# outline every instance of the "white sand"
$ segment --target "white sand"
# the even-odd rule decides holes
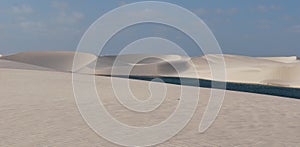
[[[51,71],[0,68],[0,114],[1,118],[0,133],[0,146],[115,146],[94,133],[82,119],[76,105],[72,90],[71,73],[67,73]],[[210,91],[209,89],[198,88],[201,92],[200,102],[194,117],[185,129],[176,136],[160,146],[257,146],[270,146],[279,147],[283,146],[296,147],[300,145],[300,101],[295,99],[290,99],[278,97],[227,91],[223,106],[219,115],[213,125],[203,134],[198,134],[197,129],[209,97]],[[98,76],[96,79],[97,88],[100,96],[102,96],[105,106],[114,117],[130,125],[141,126],[149,125],[157,123],[165,119],[174,109],[178,102],[179,92],[179,87],[175,85],[168,85],[167,99],[158,110],[145,115],[137,114],[127,110],[118,103],[113,93],[109,78]],[[142,97],[148,95],[148,90],[147,86],[149,82],[132,80],[131,83],[132,89],[135,94]],[[7,64],[4,62],[0,62],[0,64]]]
[[[89,128],[80,115],[75,103],[72,88],[71,74],[74,52],[32,52],[0,57],[0,114],[1,118],[0,133],[0,146],[114,146],[100,137]],[[223,106],[217,119],[208,131],[203,134],[198,134],[197,129],[209,97],[210,89],[194,88],[202,92],[196,114],[186,128],[175,137],[160,146],[293,146],[300,146],[300,100],[290,99],[279,97],[227,91]],[[227,73],[227,80],[233,82],[268,84],[293,87],[300,87],[300,61],[295,57],[269,57],[255,58],[242,56],[224,55]],[[124,55],[120,57],[121,64],[115,66],[116,74],[123,74],[126,69],[132,65],[136,59],[146,58],[138,63],[130,73],[132,75],[165,76],[177,76],[178,71],[185,77],[212,79],[207,61],[213,64],[220,64],[221,55],[211,55],[191,58],[174,55],[151,56],[145,55]],[[129,125],[140,126],[152,125],[161,122],[174,110],[179,98],[179,85],[168,85],[167,99],[159,109],[148,114],[143,115],[134,113],[126,109],[118,103],[112,89],[110,80],[106,77],[96,76],[97,89],[104,102],[106,107],[113,116]],[[96,59],[94,55],[79,53],[80,60],[74,71],[85,73],[92,73],[92,61]],[[115,56],[99,57],[96,69],[96,74],[110,74]],[[136,96],[144,98],[149,96],[148,86],[150,82],[131,80],[132,91]],[[199,77],[195,77],[192,63],[194,64]],[[171,65],[178,67],[177,72]]]
[[[162,55],[158,56],[142,55],[123,55],[118,57],[118,63],[111,69],[117,56],[108,56],[99,58],[94,72],[99,75],[108,75],[112,74],[117,75],[121,75],[126,74],[129,67],[134,67],[130,72],[131,75],[154,76],[178,76],[179,72],[181,77],[200,78],[218,80],[225,80],[223,79],[216,79],[211,76],[211,72],[208,63],[217,65],[222,63],[220,59],[224,57],[226,66],[226,72],[227,74],[226,81],[230,82],[275,85],[290,87],[300,87],[300,63],[296,56],[288,57],[269,57],[255,58],[243,56],[227,55],[209,55],[201,57],[194,57],[192,58],[175,55]],[[28,53],[20,53],[13,55],[1,57],[4,59],[11,61],[25,63],[38,66],[45,68],[50,68],[61,71],[72,71],[73,60],[74,52],[30,52]],[[91,66],[96,58],[96,56],[85,53],[79,53],[78,56],[80,59],[78,65],[74,70],[83,73],[94,73]],[[192,70],[194,66],[197,70]],[[137,64],[136,61],[140,61]]]
[[[275,85],[290,87],[300,87],[300,63],[296,57],[256,58],[242,56],[224,55],[227,76],[226,81],[230,82]],[[154,76],[177,76],[180,72],[182,77],[198,78],[219,80],[224,81],[223,79],[216,79],[211,76],[211,71],[208,62],[215,65],[222,64],[221,60],[222,56],[220,55],[209,55],[202,57],[196,57],[190,58],[171,55],[157,56],[156,58],[139,55],[139,58],[146,58],[135,65],[130,73],[131,75]],[[96,74],[103,75],[110,75],[112,71],[112,66],[116,58],[115,56],[110,56],[108,57],[100,57],[97,63],[96,70]],[[123,75],[136,59],[136,55],[124,55],[118,60],[122,63],[114,66],[113,75]],[[92,73],[88,67],[81,70],[81,72],[88,73]],[[197,75],[195,75],[195,71],[192,67],[196,68]],[[178,67],[176,71],[174,67]]]
[[[299,62],[298,58],[296,57],[298,56],[292,56],[288,57],[262,57],[259,59],[265,59],[269,60],[274,61],[285,63],[292,63]]]
[[[34,65],[48,68],[52,68],[61,71],[72,71],[73,60],[75,53],[73,52],[57,52],[53,51],[51,52],[31,52],[19,53],[12,55],[2,57],[1,59],[3,59],[20,62]],[[74,68],[75,71],[90,63],[97,58],[96,57],[96,56],[91,54],[83,53],[79,53],[78,55],[80,59],[81,63],[76,63],[79,65],[78,66],[75,70]]]
[[[282,62],[274,61],[267,59],[256,58],[240,56],[229,55],[225,55],[226,68],[227,72],[227,81],[233,82],[244,83],[264,84],[277,85],[283,85],[291,87],[300,87],[300,63],[296,60],[292,63],[290,58],[282,60],[286,58],[279,58]],[[206,70],[210,71],[206,68],[200,68],[199,71]],[[209,60],[213,60],[217,57],[208,57]],[[218,56],[217,54],[213,56]]]

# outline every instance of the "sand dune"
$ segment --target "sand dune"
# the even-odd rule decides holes
[[[39,70],[50,71],[54,71],[54,69],[44,67],[40,66],[38,66],[30,64],[19,62],[9,60],[1,59],[0,60],[0,68],[7,69],[17,69],[32,70]]]
[[[75,54],[74,52],[27,52],[23,53],[18,53],[13,55],[5,56],[4,56],[0,59],[3,59],[20,62],[39,66],[48,68],[52,68],[61,71],[72,71],[73,61]],[[80,59],[80,63],[78,63],[78,67],[75,70],[75,71],[85,66],[97,58],[95,56],[91,54],[83,53],[79,53],[78,55]]]
[[[175,76],[189,69],[191,65],[189,63],[190,58],[188,57],[184,57],[176,55],[120,55],[122,56],[99,57],[97,62],[96,69],[96,74],[115,75],[126,75],[127,72],[130,72],[130,75],[143,76],[159,76],[166,75]]]
[[[37,52],[33,53],[23,53],[7,56],[3,56],[0,60],[0,106],[1,123],[0,128],[0,146],[117,146],[100,137],[88,127],[82,118],[77,108],[72,87],[72,68],[74,53],[68,52]],[[299,123],[300,119],[299,100],[280,97],[238,92],[226,91],[225,99],[218,117],[209,129],[201,134],[197,130],[210,96],[212,90],[198,87],[188,87],[198,90],[201,94],[195,115],[185,128],[178,134],[159,146],[296,146],[300,146]],[[165,76],[178,76],[178,72],[184,77],[201,78],[212,79],[208,63],[215,64],[220,64],[221,55],[210,55],[192,58],[173,55],[152,56],[148,55],[125,55],[118,57],[119,64],[112,68],[117,56],[98,57],[97,63],[94,55],[80,53],[79,67],[78,65],[75,72],[90,73],[82,76],[91,76],[92,68],[96,63],[96,74],[111,74],[111,70],[115,70],[115,74],[122,74],[134,65],[130,75]],[[300,63],[292,58],[257,58],[229,55],[224,55],[228,81],[238,82],[268,84],[281,86],[300,87]],[[105,107],[113,117],[130,126],[148,126],[160,123],[172,113],[181,99],[179,85],[166,84],[167,92],[166,99],[158,109],[147,114],[135,113],[121,105],[115,94],[110,77],[95,76],[96,89]],[[130,80],[131,92],[142,100],[149,97],[149,81]],[[127,79],[111,77],[120,82]],[[195,77],[194,66],[199,76]],[[86,102],[87,107],[94,105]],[[173,67],[178,67],[177,72]],[[137,59],[138,63],[134,64]]]
[[[300,87],[300,63],[297,57],[265,57],[257,58],[233,55],[208,55],[200,57],[185,57],[177,55],[131,55],[109,56],[98,57],[96,62],[97,57],[91,54],[83,53],[79,53],[80,60],[77,67],[76,66],[75,71],[82,73],[102,75],[121,75],[150,76],[184,77],[217,80],[212,78],[210,67],[208,63],[216,65],[223,64],[220,59],[224,58],[225,60],[227,77],[226,76],[226,81],[230,82],[247,83],[272,85],[292,87]],[[50,68],[62,71],[72,71],[73,59],[75,53],[69,52],[31,52],[29,53],[20,53],[8,56],[3,56],[2,59],[39,66],[46,68]],[[95,65],[95,71],[92,69]]]
[[[299,77],[300,69],[300,64],[296,58],[284,58],[279,57],[272,60],[264,58],[255,58],[243,56],[227,55],[223,55],[225,60],[227,76],[227,81],[233,82],[244,83],[264,84],[273,85],[281,85],[293,87],[300,87],[300,75]],[[198,78],[204,78],[211,79],[210,71],[208,65],[204,66],[205,60],[210,60],[216,64],[221,64],[216,62],[221,55],[209,55],[202,57],[196,57],[192,59],[196,66],[198,66],[198,69],[200,77]],[[203,71],[206,71],[206,74],[202,74]],[[276,59],[276,61],[273,60]]]
[[[262,57],[259,59],[265,59],[269,60],[274,61],[285,63],[292,63],[299,62],[298,57],[296,56],[291,56],[289,57]]]
[[[210,67],[207,63],[214,64],[222,64],[220,59],[224,57],[226,66],[227,77],[226,81],[230,82],[245,83],[262,84],[292,87],[300,87],[300,62],[298,62],[297,58],[292,57],[262,58],[255,58],[243,56],[227,55],[209,55],[201,57],[194,57],[192,58],[168,55],[154,57],[140,56],[141,57],[146,58],[135,65],[129,75],[146,76],[178,76],[179,72],[181,77],[212,79]],[[114,66],[114,72],[111,73],[112,69],[111,67],[116,58],[115,56],[107,57],[99,57],[96,68],[96,74],[102,74],[109,75],[107,74],[121,75],[126,73],[126,70],[131,67],[131,61],[136,59],[135,55],[120,56],[121,63]],[[195,71],[193,67],[197,68]],[[176,71],[174,67],[176,67]]]

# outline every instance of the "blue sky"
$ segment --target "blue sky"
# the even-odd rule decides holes
[[[186,8],[195,13],[206,22],[216,37],[224,54],[234,54],[252,56],[286,56],[295,55],[300,56],[300,8],[299,10],[300,1],[294,0],[285,1],[279,0],[262,0],[240,1],[236,0],[218,1],[214,0],[210,1],[192,0],[190,1],[175,0],[171,1],[167,1]],[[137,2],[132,0],[111,0],[107,1],[97,0],[62,0],[58,1],[38,0],[2,0],[0,3],[0,54],[10,54],[18,52],[35,51],[60,50],[75,51],[81,37],[88,27],[98,18],[105,13],[120,6],[128,3]],[[193,44],[185,40],[178,40],[187,48],[193,48]],[[173,33],[167,32],[161,36],[166,36]],[[117,38],[113,44],[119,44]],[[145,28],[143,34],[147,33]],[[118,48],[112,45],[111,48]]]

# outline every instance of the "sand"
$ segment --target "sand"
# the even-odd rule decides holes
[[[142,76],[164,76],[168,77],[172,76],[177,77],[179,72],[181,77],[197,78],[213,80],[241,83],[261,84],[268,85],[279,85],[287,87],[291,87],[300,88],[300,61],[295,57],[285,57],[263,58],[257,58],[232,55],[209,55],[201,57],[192,57],[194,58],[176,56],[172,55],[157,56],[154,58],[151,56],[148,57],[145,55],[139,58],[146,58],[137,63],[133,68],[131,62],[135,62],[136,58],[133,57],[136,55],[122,55],[118,61],[121,63],[112,67],[116,58],[115,56],[105,57],[100,57],[98,60],[95,73],[99,75],[122,75],[126,73],[127,69],[132,67],[129,75]],[[226,80],[213,77],[208,62],[215,65],[222,65],[221,58],[225,58],[226,72]],[[86,68],[81,71],[87,73],[92,73],[90,69]]]
[[[300,61],[299,61],[297,56],[292,56],[288,57],[261,57],[258,59],[265,59],[269,60],[274,61],[285,63],[295,63],[300,62]]]
[[[258,58],[233,55],[209,55],[198,57],[186,57],[175,55],[132,55],[110,56],[104,56],[98,58],[94,55],[86,53],[78,53],[77,55],[79,59],[76,67],[74,67],[73,72],[77,72],[89,74],[106,75],[128,75],[128,74],[136,76],[156,76],[177,77],[180,72],[180,77],[199,78],[203,79],[241,83],[261,84],[268,85],[279,85],[289,87],[300,88],[300,62],[296,56],[288,57],[262,57]],[[74,52],[29,52],[27,53],[20,53],[8,56],[3,56],[1,59],[17,62],[19,62],[56,70],[69,72],[72,71]],[[225,61],[226,78],[219,78],[213,77],[209,66],[216,66],[224,64],[221,60],[223,57]],[[95,65],[95,71],[93,70]],[[127,70],[132,68],[132,70]]]
[[[48,68],[52,68],[56,70],[63,71],[72,71],[73,61],[73,60],[75,53],[73,52],[61,52],[63,51],[57,52],[54,51],[50,52],[28,52],[13,54],[14,55],[4,56],[0,58],[2,59],[19,62],[43,67]],[[97,58],[96,57],[96,56],[91,54],[83,53],[79,53],[78,55],[80,59],[81,63],[77,63],[78,67],[77,67],[73,70],[75,71],[85,66],[90,63]]]
[[[30,55],[31,58],[0,58],[0,114],[1,118],[0,133],[0,146],[116,146],[97,135],[83,120],[77,108],[72,87],[72,78],[70,62],[58,64],[53,58],[35,58]],[[196,112],[189,124],[177,135],[159,146],[263,146],[287,146],[295,147],[300,145],[300,100],[273,96],[227,91],[222,108],[215,122],[205,133],[198,133],[198,127],[210,95],[210,89],[193,87],[201,92],[200,99]],[[173,111],[180,100],[179,96],[180,86],[167,84],[168,91],[166,100],[159,109],[146,114],[134,113],[125,108],[116,100],[109,77],[96,76],[96,82],[97,90],[108,111],[117,119],[129,125],[138,126],[146,126],[156,124],[162,121]],[[297,75],[292,75],[299,70],[297,62],[286,63],[265,59],[256,59],[249,57],[226,55],[225,58],[230,79],[244,80],[243,77],[258,75],[257,76],[245,78],[247,82],[267,80],[267,74],[274,73],[273,79],[281,80],[292,86],[290,81],[297,80]],[[188,70],[191,65],[185,63],[190,61],[201,63],[196,67],[203,78],[208,75],[206,59],[218,61],[219,55],[213,55],[188,59],[184,57],[167,55],[160,57],[184,67],[181,72],[189,75]],[[144,67],[156,69],[152,74],[162,74],[159,67],[167,67],[164,62],[153,58],[140,62],[141,66],[136,69],[136,74],[142,74]],[[148,87],[149,81],[130,80],[130,84],[134,94],[142,99],[149,95]],[[113,57],[103,57],[107,61],[97,67],[97,73],[105,68],[109,68]],[[133,60],[128,54],[124,59],[125,67]],[[44,61],[50,63],[54,62],[59,68],[44,65]],[[290,74],[288,78],[280,77],[279,71]],[[90,65],[81,67],[81,71],[87,71]],[[82,66],[88,63],[83,60]],[[120,81],[125,79],[113,78]],[[91,58],[83,58],[89,61]],[[62,57],[60,61],[66,58]],[[286,67],[288,69],[280,69]]]
[[[95,134],[82,119],[77,109],[72,91],[71,78],[71,74],[59,72],[16,69],[0,69],[1,84],[0,87],[0,113],[1,119],[0,132],[0,146],[114,146],[114,145]],[[197,129],[208,99],[210,90],[208,89],[198,88],[201,92],[200,102],[198,105],[196,114],[186,128],[176,136],[170,140],[160,145],[163,146],[271,146],[300,146],[300,127],[299,123],[300,119],[300,101],[298,100],[278,97],[227,91],[223,106],[219,115],[213,125],[203,134],[198,133]],[[178,102],[178,91],[179,87],[175,85],[168,85],[168,98],[164,104],[159,110],[144,116],[133,113],[121,106],[116,100],[111,88],[109,78],[100,76],[96,78],[98,91],[104,99],[105,105],[112,115],[124,122],[131,125],[139,126],[150,125],[159,122],[167,116],[173,111],[174,107]],[[132,80],[131,85],[137,95],[142,96],[147,92],[147,88],[148,82]]]

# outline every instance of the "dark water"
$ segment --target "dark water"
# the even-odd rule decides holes
[[[134,76],[130,76],[129,78],[131,79],[141,80],[159,82],[163,82],[171,84],[182,85],[200,87],[209,88],[224,89],[233,91],[237,91],[253,93],[271,95],[284,97],[300,99],[300,88],[293,88],[281,87],[264,85],[254,84],[230,83],[232,82],[222,82],[207,80],[202,79],[186,78],[166,77],[150,77]],[[128,77],[118,76],[116,77],[127,78],[128,78]]]

